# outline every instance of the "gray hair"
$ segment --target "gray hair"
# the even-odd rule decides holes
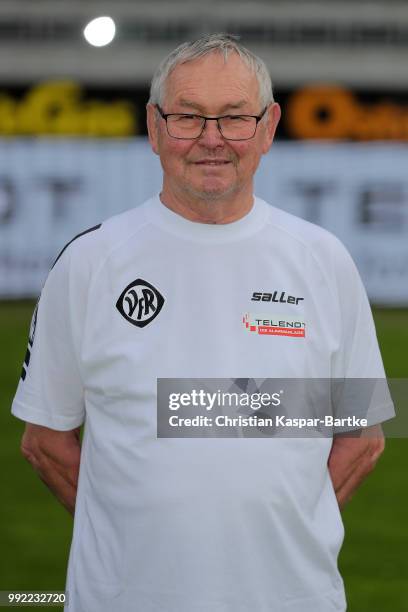
[[[263,60],[238,43],[239,37],[233,35],[222,33],[207,35],[195,41],[183,43],[174,50],[161,62],[153,76],[151,84],[149,103],[163,105],[164,92],[167,79],[172,71],[180,64],[195,60],[213,52],[222,53],[225,62],[231,52],[237,53],[242,60],[256,76],[259,84],[259,96],[262,107],[265,107],[274,101],[273,96],[271,79],[267,68]]]

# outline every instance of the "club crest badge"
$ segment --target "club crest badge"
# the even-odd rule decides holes
[[[116,304],[116,308],[125,319],[130,323],[138,327],[142,328],[146,326],[150,323],[157,317],[161,310],[165,301],[164,298],[156,288],[148,282],[139,278],[126,287],[120,296]]]

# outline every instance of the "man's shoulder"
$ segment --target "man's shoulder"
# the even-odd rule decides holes
[[[73,237],[63,248],[54,262],[53,269],[61,259],[66,258],[73,259],[84,262],[101,262],[101,259],[109,255],[110,252],[128,240],[134,235],[141,231],[148,221],[145,210],[151,200],[147,200],[140,205],[108,218],[96,225],[82,231]]]
[[[311,274],[320,274],[328,285],[335,285],[342,288],[347,287],[350,292],[353,286],[356,292],[361,292],[361,280],[355,264],[348,250],[338,237],[329,231],[319,226],[269,204],[267,222],[270,229],[271,239],[275,241],[279,237],[280,246],[285,245],[284,250],[292,256],[294,255],[300,266]]]
[[[297,216],[282,209],[267,203],[268,207],[268,213],[267,222],[269,226],[286,238],[288,245],[294,242],[303,246],[306,250],[310,251],[317,257],[325,259],[329,254],[335,257],[350,257],[346,248],[339,238],[326,229],[316,224]]]
[[[308,243],[317,240],[332,241],[337,239],[332,233],[320,226],[284,210],[267,202],[268,206],[268,223],[284,232],[289,236],[302,242]]]

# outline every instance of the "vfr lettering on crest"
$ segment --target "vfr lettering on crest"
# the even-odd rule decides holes
[[[301,297],[297,297],[289,295],[286,296],[286,292],[284,291],[281,292],[275,291],[273,293],[261,292],[254,292],[252,295],[251,301],[259,301],[268,302],[285,303],[298,305],[297,304],[305,298]]]
[[[134,313],[136,308],[138,307],[138,311],[136,317],[139,320],[143,316],[145,316],[149,314],[151,310],[155,313],[156,307],[154,303],[155,295],[153,291],[147,288],[142,288],[137,291],[133,289],[129,291],[123,301],[128,302],[129,308],[128,316],[132,317]],[[141,295],[137,295],[140,291]]]

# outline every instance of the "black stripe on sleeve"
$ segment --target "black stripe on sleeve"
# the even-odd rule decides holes
[[[88,229],[77,235],[69,242],[63,248],[54,262],[51,269],[55,266],[58,261],[65,251],[74,241],[82,236],[94,231],[98,230],[101,226],[103,224],[99,224],[95,226]]]
[[[22,380],[25,381],[27,375],[27,371],[29,366],[31,354],[29,348],[28,348],[26,353],[24,363],[22,368],[21,377]]]
[[[31,356],[31,353],[28,347],[27,349],[24,362],[28,368],[29,365]]]

